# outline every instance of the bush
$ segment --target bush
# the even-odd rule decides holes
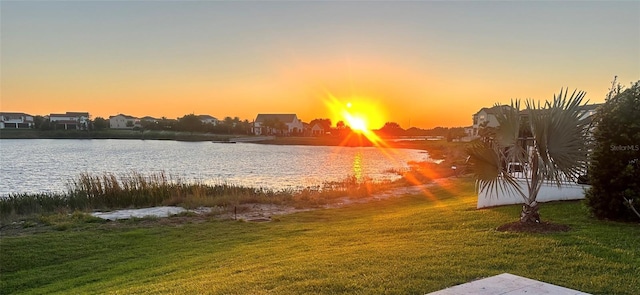
[[[586,195],[587,204],[596,217],[617,220],[633,220],[638,218],[626,200],[632,200],[634,204],[640,204],[640,80],[630,88],[606,101],[598,110],[595,119],[596,127],[594,133],[595,145],[593,151],[589,172],[590,181],[592,186]]]

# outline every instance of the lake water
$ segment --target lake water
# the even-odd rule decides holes
[[[121,175],[134,171],[146,174],[163,172],[167,175],[187,181],[199,181],[212,184],[225,182],[240,185],[275,189],[296,188],[319,185],[328,181],[339,181],[351,176],[361,179],[367,177],[378,180],[398,178],[387,170],[406,168],[409,161],[425,161],[430,159],[425,151],[405,149],[381,149],[373,147],[336,147],[267,145],[247,143],[228,144],[207,142],[189,142],[146,140],[90,140],[34,139],[17,140],[3,139],[0,144],[0,197],[12,193],[65,192],[68,181],[76,178],[83,172],[101,174],[105,172]]]

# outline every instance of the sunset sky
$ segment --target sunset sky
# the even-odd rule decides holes
[[[258,113],[295,113],[304,121],[321,118],[337,119],[328,106],[332,103],[350,103],[370,113],[376,129],[389,120],[404,127],[469,126],[473,112],[497,102],[507,103],[513,98],[551,99],[562,87],[584,90],[590,102],[602,102],[615,74],[625,86],[640,79],[640,2],[636,1],[507,1],[450,2],[430,1],[393,2],[350,2],[328,1],[301,2],[279,1],[252,2],[176,1],[1,1],[1,87],[0,112],[22,112],[37,115],[70,111],[89,111],[93,118],[119,114],[175,118],[191,113],[253,120]]]

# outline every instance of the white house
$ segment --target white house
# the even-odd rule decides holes
[[[325,130],[324,126],[318,123],[315,123],[310,129],[312,137],[313,136],[322,136],[326,134],[327,130]]]
[[[140,120],[137,118],[132,116],[121,114],[117,114],[119,115],[111,116],[109,118],[109,124],[111,129],[132,129],[135,127],[139,127],[140,125]]]
[[[66,130],[69,129],[73,129],[86,130],[89,125],[89,117],[90,117],[88,112],[67,112],[64,114],[50,114],[49,119],[53,126],[57,129],[61,128]]]
[[[24,113],[10,112],[2,112],[0,115],[0,129],[28,129],[34,127],[34,121],[33,116]]]
[[[598,103],[600,104],[595,104],[585,105],[581,107],[582,115],[582,117],[580,118],[584,119],[592,116],[595,115],[596,112],[599,107],[603,105],[602,103]]]
[[[484,107],[477,112],[473,116],[473,123],[471,135],[476,137],[479,136],[478,131],[483,127],[490,127],[495,128],[499,126],[499,123],[496,117],[500,110],[500,108],[512,108],[506,105],[496,106],[489,108]]]
[[[506,104],[501,106],[496,106],[489,108],[484,108],[480,109],[477,113],[473,115],[473,124],[471,132],[471,137],[479,137],[478,131],[483,127],[490,127],[495,128],[499,126],[496,116],[499,112],[500,108],[507,109],[512,108]],[[594,115],[598,107],[603,104],[591,104],[589,105],[585,105],[581,107],[583,113],[582,117],[583,119]],[[526,110],[521,110],[521,116],[526,116]]]
[[[205,124],[210,124],[215,126],[218,125],[219,121],[218,119],[209,115],[198,115],[198,117],[204,125]]]
[[[258,114],[254,122],[253,127],[253,131],[255,135],[267,135],[272,134],[289,135],[302,133],[304,131],[304,127],[302,121],[298,118],[296,114]],[[281,130],[275,128],[272,124],[278,122],[284,123],[285,127]]]

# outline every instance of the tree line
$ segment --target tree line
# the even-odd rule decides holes
[[[196,114],[188,114],[176,119],[171,119],[164,117],[158,120],[140,120],[138,125],[128,121],[127,127],[140,131],[155,130],[214,133],[219,134],[253,134],[253,123],[246,119],[242,120],[238,117],[226,117],[216,124],[204,123]],[[464,127],[437,127],[430,129],[422,129],[414,127],[405,129],[395,122],[387,122],[380,129],[371,130],[380,136],[387,137],[410,136],[441,136],[449,141],[459,139],[465,136]],[[331,119],[325,118],[316,118],[309,122],[310,128],[317,124],[324,130],[324,135],[340,136],[351,132],[351,128],[343,121],[338,121],[333,127]],[[275,134],[285,134],[288,126],[277,119],[270,119],[262,122],[261,126]],[[36,115],[34,119],[34,128],[40,130],[57,130],[56,122],[51,122],[44,116]],[[101,117],[96,117],[88,123],[87,130],[92,131],[99,131],[109,129],[109,119]],[[315,135],[302,130],[298,130],[290,135]]]
[[[221,134],[252,134],[252,124],[248,119],[242,120],[238,117],[226,117],[216,124],[206,123],[201,120],[196,114],[188,114],[184,116],[176,119],[171,119],[164,117],[158,120],[140,120],[139,123],[134,125],[133,122],[128,122],[126,126],[139,131],[152,130],[178,131],[189,132],[199,132]],[[46,117],[38,115],[34,117],[34,128],[42,131],[57,129],[55,122],[48,121]],[[88,123],[87,130],[92,131],[97,131],[109,129],[110,125],[109,120],[102,117],[96,117]]]

